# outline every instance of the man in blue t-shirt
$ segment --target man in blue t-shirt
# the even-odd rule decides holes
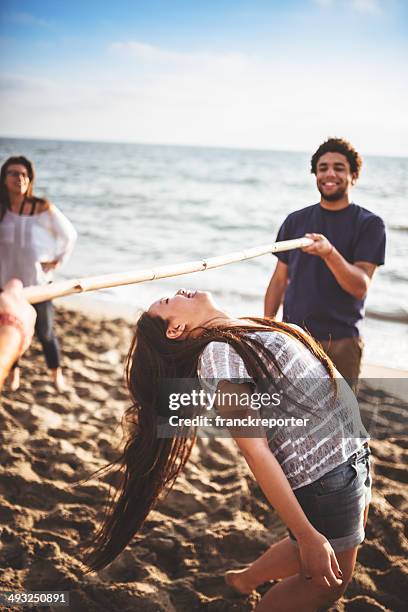
[[[355,387],[360,371],[363,343],[359,333],[364,314],[364,303],[371,279],[377,266],[384,264],[385,242],[385,228],[382,219],[364,208],[350,202],[349,193],[358,178],[362,163],[360,156],[348,142],[342,139],[331,138],[321,145],[311,159],[311,172],[316,175],[316,184],[321,196],[320,202],[292,213],[286,218],[278,233],[277,241],[309,236],[314,242],[307,248],[276,254],[278,261],[265,295],[265,316],[275,316],[284,297],[283,320],[301,326],[319,341],[342,375]]]

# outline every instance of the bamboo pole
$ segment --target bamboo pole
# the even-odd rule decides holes
[[[303,237],[298,239],[283,241],[231,253],[206,259],[165,266],[133,272],[107,274],[57,282],[42,286],[28,286],[23,291],[24,295],[29,302],[33,304],[63,296],[119,286],[138,283],[187,274],[195,272],[204,271],[233,263],[258,257],[264,255],[306,247],[314,243],[311,239]]]

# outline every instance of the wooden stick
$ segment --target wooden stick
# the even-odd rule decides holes
[[[160,267],[155,269],[149,269],[133,272],[108,274],[64,281],[43,285],[26,287],[23,291],[25,297],[32,304],[64,296],[118,286],[133,284],[197,272],[219,267],[236,262],[254,258],[267,254],[302,248],[310,245],[314,242],[308,238],[300,238],[292,240],[278,242],[249,249],[207,259]]]

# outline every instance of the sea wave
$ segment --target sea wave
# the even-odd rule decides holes
[[[389,227],[389,229],[400,232],[408,232],[408,226],[404,225],[396,224],[391,224]]]
[[[237,185],[259,186],[263,184],[262,180],[254,177],[242,178],[238,178],[230,176],[224,178],[215,178],[211,180],[208,178],[203,179],[199,182],[225,185],[223,184]]]
[[[403,308],[398,308],[397,310],[385,312],[372,309],[366,309],[366,315],[368,318],[381,320],[394,322],[401,323],[408,323],[408,311]]]
[[[391,271],[393,270],[389,271],[388,272],[387,276],[389,280],[398,281],[398,282],[407,283],[408,281],[408,276],[400,273],[401,272]]]

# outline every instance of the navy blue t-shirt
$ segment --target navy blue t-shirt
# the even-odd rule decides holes
[[[288,265],[288,286],[285,293],[283,317],[284,321],[297,324],[307,330],[314,337],[320,340],[337,339],[360,336],[359,328],[364,314],[364,299],[360,300],[343,290],[326,264],[319,256],[309,255],[298,249],[277,254],[278,259]],[[300,238],[307,233],[322,233],[350,264],[361,261],[380,265],[384,264],[385,246],[385,228],[382,219],[360,206],[353,204],[339,211],[330,211],[316,204],[294,212],[287,217],[276,236],[278,241]]]

